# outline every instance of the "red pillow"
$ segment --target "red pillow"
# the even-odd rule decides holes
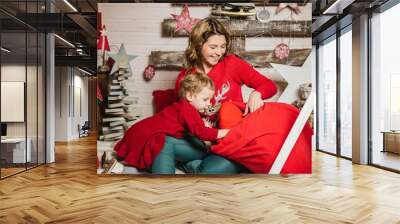
[[[229,102],[223,102],[219,111],[219,128],[228,129],[229,129],[235,126],[242,121],[243,117],[243,111],[245,107],[245,103]]]
[[[178,100],[177,94],[175,89],[168,89],[166,90],[159,90],[153,91],[153,101],[155,108],[155,112],[157,113],[161,111],[166,107],[170,105]]]

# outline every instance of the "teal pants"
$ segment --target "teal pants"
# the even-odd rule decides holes
[[[157,174],[175,174],[175,166],[176,162],[183,164],[185,171],[189,173],[204,174],[236,174],[244,170],[243,166],[217,155],[208,153],[206,148],[203,142],[196,138],[191,136],[182,139],[178,139],[167,136],[165,144],[163,148],[153,163],[151,170],[152,173]]]

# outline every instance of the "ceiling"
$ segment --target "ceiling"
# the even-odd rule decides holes
[[[67,4],[64,0],[47,0],[48,4],[46,9],[45,0],[0,0],[0,25],[2,32],[2,45],[14,49],[20,49],[15,51],[20,53],[27,54],[34,53],[36,47],[35,43],[29,43],[33,37],[28,35],[28,47],[27,52],[23,52],[26,42],[24,37],[26,28],[28,28],[28,32],[54,32],[77,47],[73,48],[68,44],[58,38],[55,39],[56,49],[56,56],[59,56],[56,62],[60,65],[76,63],[76,66],[93,64],[90,68],[95,72],[96,68],[97,51],[96,49],[97,3],[147,3],[156,1],[143,0],[68,0],[72,7]],[[304,4],[311,2],[313,5],[312,30],[313,42],[315,43],[325,38],[335,32],[337,27],[344,26],[351,23],[352,17],[356,16],[365,11],[378,7],[388,0],[314,0],[298,1],[294,0],[285,2]],[[261,1],[250,1],[256,5],[275,4],[282,2],[277,0],[265,0]],[[227,2],[222,0],[214,0],[207,3]],[[192,0],[190,4],[204,2],[200,0]],[[341,2],[336,7],[330,7],[337,1]],[[335,8],[327,13],[323,14],[329,8]],[[172,2],[160,0],[158,2]],[[47,13],[51,10],[54,13]]]
[[[13,50],[1,59],[13,62],[24,60],[26,55],[28,60],[37,55],[35,51],[42,50],[44,44],[37,44],[36,35],[45,32],[54,32],[60,37],[75,45],[74,47],[59,38],[55,38],[55,43],[56,65],[71,65],[83,67],[94,72],[96,69],[97,50],[96,52],[96,18],[97,2],[92,0],[69,0],[69,2],[76,10],[76,11],[62,0],[48,0],[47,9],[45,0],[0,0],[0,28],[2,32],[2,46]],[[51,9],[52,13],[48,13]],[[27,35],[24,34],[27,30]]]

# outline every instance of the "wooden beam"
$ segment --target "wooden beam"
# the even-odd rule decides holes
[[[176,70],[180,70],[183,66],[185,60],[184,57],[184,52],[182,51],[152,51],[150,57],[150,63],[154,65],[156,69]]]
[[[179,6],[183,7],[185,4],[189,6],[190,7],[208,7],[214,3],[171,3],[172,6]],[[251,2],[255,5],[253,6],[271,7],[275,7],[279,6],[280,3],[275,2],[270,2],[266,3],[266,1],[255,2],[253,1]],[[292,3],[298,3],[299,6],[305,6],[309,3],[304,3],[304,1],[295,1]],[[217,2],[213,1],[215,2],[214,4],[222,4],[226,1],[221,1]]]
[[[247,61],[255,67],[268,67],[270,63],[283,64],[294,66],[302,66],[308,57],[311,52],[311,49],[291,49],[290,52],[289,57],[286,59],[281,60],[274,56],[273,50],[268,50],[250,51],[240,52],[239,55],[241,57],[245,60]]]
[[[239,52],[238,55],[249,63],[258,68],[271,67],[269,63],[284,64],[294,66],[302,66],[308,57],[311,52],[311,49],[291,49],[288,59],[281,60],[277,58],[273,54],[273,50],[246,51]],[[150,56],[150,60],[153,65],[158,69],[165,69],[178,70],[183,67],[184,59],[184,53],[179,51],[152,51]]]
[[[271,21],[267,23],[262,23],[257,20],[248,20],[226,19],[218,19],[230,32],[231,36],[262,37],[311,37],[311,21]],[[176,20],[172,19],[165,19],[162,23],[162,37],[179,37],[188,36],[188,33],[184,30],[180,30],[177,32],[175,32]]]
[[[240,52],[245,51],[245,37],[243,36],[239,37],[233,37],[231,38],[232,44],[232,52],[236,54]]]

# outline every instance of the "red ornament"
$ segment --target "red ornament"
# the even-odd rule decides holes
[[[110,51],[110,49],[108,39],[106,35],[106,29],[104,24],[100,32],[101,34],[98,42],[97,49],[102,51],[102,52],[106,51]]]
[[[187,4],[185,4],[182,11],[180,15],[171,14],[171,15],[176,21],[176,25],[175,32],[176,32],[182,29],[186,30],[187,33],[190,33],[193,27],[196,23],[200,21],[200,19],[192,18],[190,17],[189,10]]]
[[[283,43],[281,43],[277,45],[274,50],[274,56],[279,59],[281,60],[286,59],[288,58],[290,51],[289,46]]]
[[[143,76],[146,81],[149,81],[154,77],[155,73],[155,69],[154,65],[148,65],[145,69],[143,73]]]

